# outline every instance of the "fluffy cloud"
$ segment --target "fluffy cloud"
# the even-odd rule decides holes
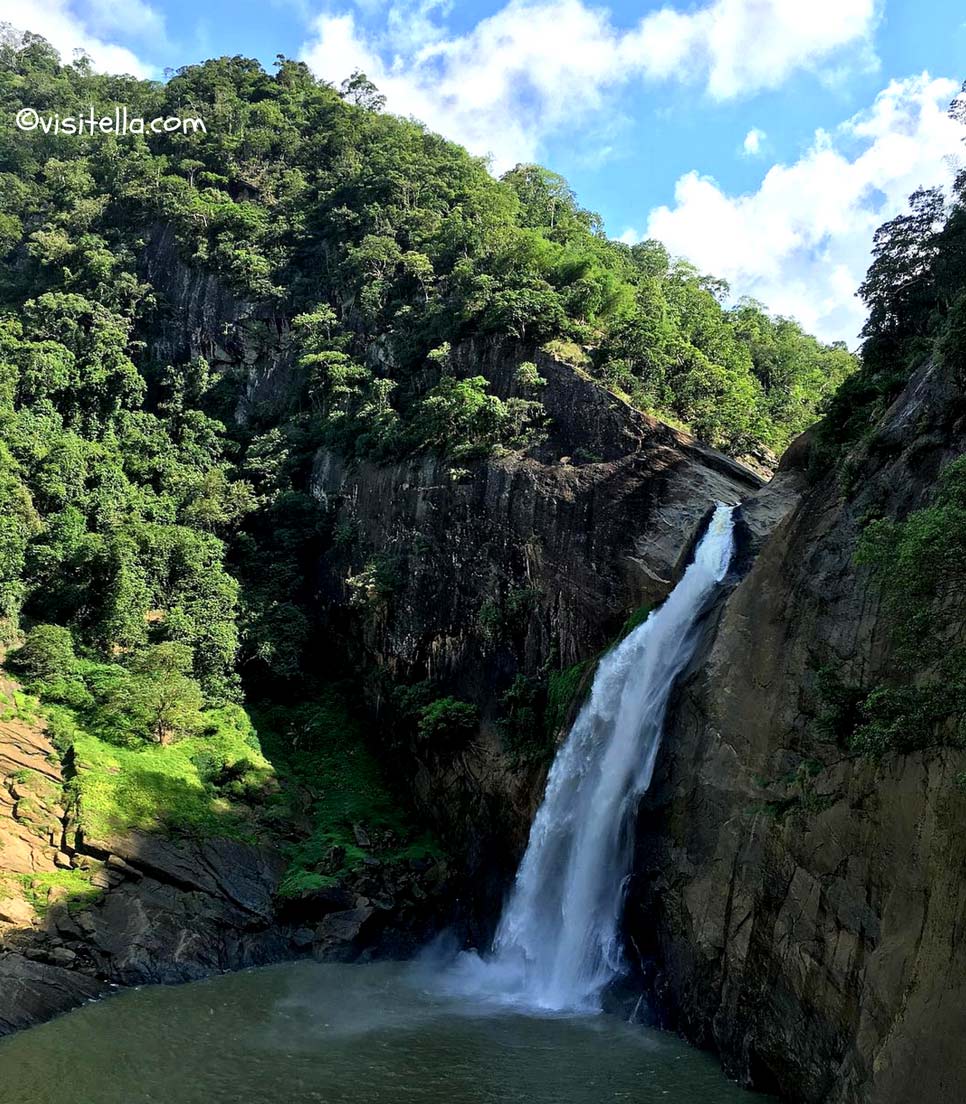
[[[721,100],[779,85],[797,69],[815,69],[840,57],[847,46],[855,49],[866,63],[876,16],[875,0],[813,0],[808,6],[781,0],[716,0],[688,13],[667,6],[645,16],[630,30],[616,28],[606,8],[589,6],[582,0],[514,0],[461,35],[450,35],[438,20],[435,0],[402,0],[382,9],[364,0],[352,10],[318,16],[301,54],[320,76],[338,82],[359,67],[383,90],[393,111],[414,115],[480,154],[493,154],[496,169],[536,157],[542,139],[572,126],[601,108],[608,94],[633,80],[702,81],[709,96]],[[373,29],[372,12],[378,12],[378,27]]]
[[[86,0],[84,4],[79,6],[92,31],[97,34],[111,36],[119,32],[140,39],[164,40],[166,36],[164,16],[142,0],[124,0],[123,5],[114,0]]]
[[[735,294],[755,296],[774,311],[798,318],[807,328],[828,339],[855,340],[865,314],[854,294],[867,269],[874,229],[903,209],[908,195],[918,187],[948,183],[963,152],[961,127],[948,118],[945,109],[959,88],[955,82],[923,75],[889,83],[869,110],[845,122],[832,133],[818,130],[809,149],[796,163],[772,165],[755,193],[729,196],[714,179],[691,171],[676,182],[674,207],[662,206],[651,212],[645,236],[662,240],[673,254],[688,258],[701,269],[728,279]],[[627,231],[623,240],[636,240],[635,231]]]
[[[131,51],[108,40],[114,33],[163,28],[161,18],[142,0],[134,0],[129,4],[112,6],[103,0],[93,0],[87,3],[71,3],[66,0],[32,0],[28,10],[21,0],[0,0],[0,23],[8,23],[19,30],[40,34],[52,44],[66,61],[72,60],[76,49],[90,55],[96,69],[108,72],[128,73],[141,77],[155,76],[153,68],[141,60]]]
[[[766,137],[766,133],[758,128],[752,128],[745,136],[742,147],[743,153],[747,156],[756,156],[762,152],[762,145]]]

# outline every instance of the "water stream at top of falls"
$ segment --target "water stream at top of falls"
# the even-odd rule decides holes
[[[663,604],[600,660],[590,695],[551,766],[544,795],[490,952],[483,958],[466,954],[456,969],[453,981],[484,996],[553,1011],[596,1011],[604,988],[623,968],[620,929],[625,888],[632,861],[634,816],[638,802],[650,785],[671,691],[697,646],[701,616],[728,569],[733,547],[733,507],[719,505],[684,575]]]

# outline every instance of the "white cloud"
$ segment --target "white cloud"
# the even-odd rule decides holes
[[[160,17],[142,0],[134,0],[129,4],[110,6],[102,0],[93,0],[89,3],[71,3],[66,0],[32,0],[28,9],[21,0],[0,0],[0,23],[6,22],[21,31],[29,31],[43,36],[58,50],[65,62],[72,62],[75,50],[81,50],[90,56],[96,69],[107,72],[126,73],[141,77],[155,76],[153,67],[142,61],[131,51],[108,40],[116,31],[135,31],[149,24],[163,27]]]
[[[647,14],[630,30],[617,29],[607,8],[589,6],[582,0],[513,0],[459,36],[449,33],[436,16],[441,6],[433,0],[398,0],[387,7],[365,1],[352,10],[318,15],[301,55],[320,76],[338,83],[356,68],[362,68],[387,96],[390,111],[414,115],[480,154],[493,154],[497,170],[535,157],[545,136],[568,130],[604,106],[610,93],[634,80],[702,82],[711,98],[726,99],[779,85],[798,69],[817,70],[833,61],[841,64],[844,49],[851,48],[867,64],[876,15],[875,0],[814,0],[807,6],[784,0],[715,0],[687,14],[668,7]],[[380,29],[370,29],[375,12]]]
[[[751,157],[759,155],[762,151],[762,145],[766,137],[765,132],[758,128],[752,128],[746,135],[743,142],[742,149],[744,154]]]
[[[874,229],[903,209],[908,195],[918,187],[948,183],[963,151],[961,126],[947,117],[946,107],[959,88],[957,82],[923,75],[891,82],[877,97],[871,108],[845,122],[832,133],[818,130],[810,147],[796,163],[771,166],[756,193],[727,195],[713,178],[689,172],[676,182],[674,207],[663,206],[651,211],[645,236],[662,240],[673,254],[684,256],[704,271],[728,279],[735,295],[750,295],[763,301],[773,311],[795,317],[823,338],[854,341],[865,315],[854,293],[866,273]]]
[[[85,4],[77,6],[83,11],[91,30],[96,34],[110,36],[120,33],[143,39],[166,40],[165,21],[163,15],[142,0],[124,0],[123,5],[114,0],[86,0]]]

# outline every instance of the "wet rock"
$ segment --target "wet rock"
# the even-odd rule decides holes
[[[76,971],[47,963],[32,961],[21,954],[0,954],[0,1035],[31,1026],[61,1013],[85,1001],[102,995],[106,987],[100,982]]]
[[[316,930],[313,946],[313,956],[322,961],[351,961],[358,957],[363,947],[363,938],[366,927],[376,911],[372,906],[366,906],[334,913],[325,917]]]
[[[69,966],[76,960],[77,956],[75,952],[66,947],[60,946],[52,947],[48,955],[48,960],[55,965],[62,966]]]
[[[292,934],[292,942],[295,947],[302,949],[311,947],[315,939],[315,932],[310,928],[303,927],[295,930]]]

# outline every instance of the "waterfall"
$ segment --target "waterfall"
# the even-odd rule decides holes
[[[602,989],[623,969],[620,929],[625,883],[630,872],[635,809],[650,784],[672,687],[696,648],[700,617],[727,570],[732,551],[733,507],[719,505],[689,567],[666,601],[600,660],[590,695],[551,767],[542,803],[533,822],[527,846],[489,954],[482,960],[465,958],[461,968],[462,982],[489,996],[550,1010],[597,1010]]]

